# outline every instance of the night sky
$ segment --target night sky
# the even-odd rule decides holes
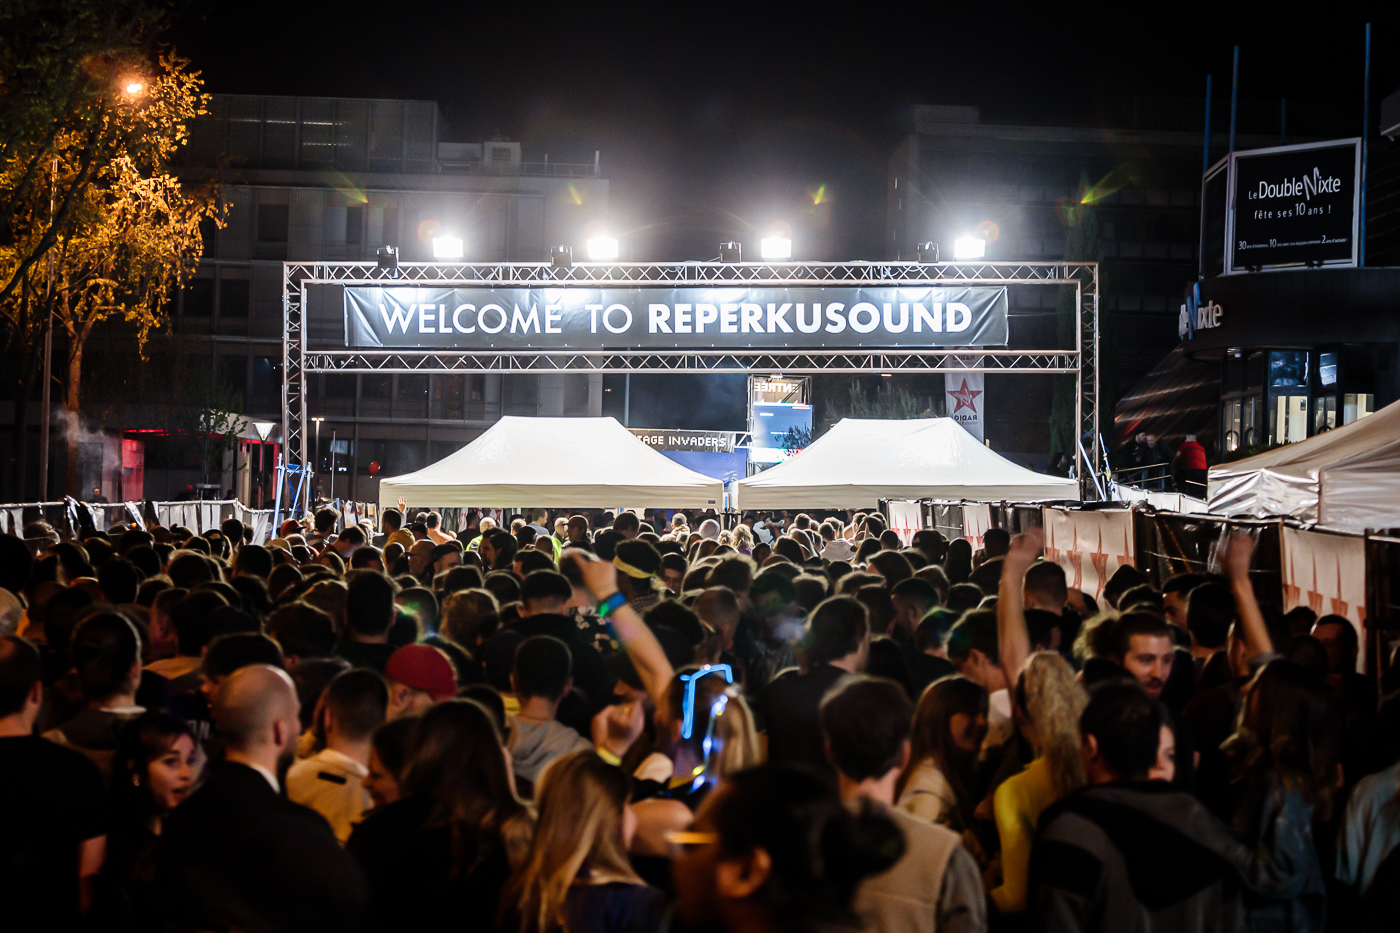
[[[1216,130],[1227,127],[1231,46],[1241,45],[1240,99],[1324,103],[1361,129],[1364,22],[1373,25],[1372,121],[1382,98],[1400,85],[1400,5],[1379,3],[1050,5],[914,3],[790,4],[427,3],[410,0],[372,5],[197,1],[183,5],[167,37],[204,75],[211,92],[432,99],[442,104],[448,140],[479,141],[498,132],[523,143],[526,160],[591,162],[596,149],[611,183],[610,214],[627,259],[714,259],[720,239],[740,238],[748,259],[775,221],[791,225],[796,257],[818,259],[882,258],[885,168],[916,103],[978,104],[984,121],[1093,125],[1129,123],[1133,95],[1203,98],[1206,73],[1215,74]],[[716,385],[714,424],[676,424],[665,404],[633,383],[633,424],[660,427],[741,427],[742,388]]]

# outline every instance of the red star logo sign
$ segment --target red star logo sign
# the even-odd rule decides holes
[[[979,390],[970,390],[964,377],[960,389],[947,392],[956,402],[954,414],[966,408],[971,410],[975,415],[977,411],[975,401],[976,397],[984,393]]]

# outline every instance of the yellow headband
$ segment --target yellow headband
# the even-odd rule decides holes
[[[614,557],[613,564],[616,568],[631,577],[639,579],[645,579],[653,577],[654,575],[623,561],[619,557]]]

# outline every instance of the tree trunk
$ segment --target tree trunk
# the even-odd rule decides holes
[[[65,433],[66,457],[65,494],[76,499],[82,499],[82,492],[79,488],[79,442],[80,430],[79,411],[83,348],[83,334],[71,334],[68,356],[68,378],[64,403],[65,411]]]

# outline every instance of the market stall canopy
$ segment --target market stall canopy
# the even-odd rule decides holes
[[[1079,500],[1078,484],[1072,479],[1042,474],[1020,467],[985,447],[951,418],[899,420],[843,419],[803,451],[771,469],[739,481],[738,506],[742,509],[810,508],[872,508],[881,498],[900,499],[932,498],[995,501]]]
[[[723,508],[723,487],[719,481],[687,469],[645,445],[611,417],[506,417],[461,450],[416,472],[381,480],[379,488],[380,507],[390,507],[402,496],[411,507],[672,508]]]
[[[1393,527],[1400,524],[1400,401],[1346,426],[1239,461],[1210,468],[1208,490],[1210,511],[1228,516],[1287,517],[1348,529]]]

